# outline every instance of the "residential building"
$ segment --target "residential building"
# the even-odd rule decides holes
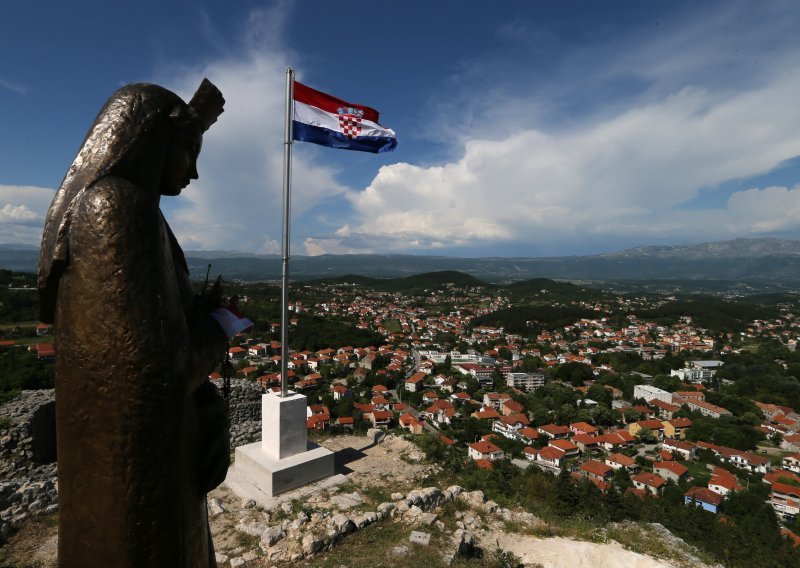
[[[582,475],[601,481],[608,481],[612,476],[614,469],[607,464],[594,460],[588,460],[580,464],[579,470]]]
[[[635,443],[635,437],[625,430],[618,430],[607,433],[599,437],[599,442],[602,448],[608,451],[630,447]]]
[[[482,440],[468,445],[468,454],[471,459],[476,460],[484,459],[492,461],[499,460],[504,458],[504,453],[502,449],[487,440]]]
[[[649,403],[653,400],[660,400],[666,403],[672,403],[672,394],[664,390],[648,385],[642,384],[634,386],[634,390],[633,395],[634,399],[643,399]]]
[[[488,408],[490,409],[473,412],[471,415],[471,417],[481,420],[490,420],[499,419],[500,415],[494,408]]]
[[[547,446],[538,451],[536,461],[546,466],[560,469],[563,465],[564,461],[564,452],[552,446]]]
[[[520,389],[529,392],[545,385],[545,379],[544,375],[536,373],[510,372],[506,372],[506,384],[511,387]]]
[[[708,489],[708,488],[699,486],[690,488],[684,495],[685,499],[685,504],[692,504],[700,507],[706,510],[716,514],[723,498],[722,496]]]
[[[414,374],[405,381],[405,388],[410,392],[420,392],[423,388],[423,382],[427,375],[421,372],[419,372]]]
[[[800,487],[777,482],[772,484],[772,489],[770,497],[770,503],[773,507],[778,515],[788,518],[795,518],[800,512]]]
[[[770,462],[767,458],[747,452],[737,452],[730,455],[728,459],[730,462],[738,467],[754,473],[766,473],[770,466]]]
[[[784,457],[782,461],[782,467],[787,470],[796,473],[800,474],[800,454],[795,454]]]
[[[653,399],[649,404],[657,409],[656,411],[659,418],[663,420],[667,420],[672,419],[674,413],[680,410],[680,406],[673,404],[667,403],[657,399]]]
[[[567,438],[570,434],[570,429],[566,426],[562,426],[554,424],[549,424],[538,427],[538,430],[552,439],[561,438]]]
[[[724,497],[731,492],[739,491],[743,489],[738,480],[733,474],[723,468],[716,466],[714,472],[714,473],[708,483],[708,489]]]
[[[674,455],[679,456],[679,459],[689,460],[694,458],[696,453],[696,448],[694,444],[669,438],[665,438],[661,445],[662,449],[666,450]]]
[[[679,405],[683,403],[688,400],[703,401],[705,400],[705,394],[701,391],[693,390],[691,391],[677,391],[672,393],[673,401],[672,399],[673,404]]]
[[[568,440],[564,439],[553,439],[548,442],[548,446],[553,447],[558,449],[564,453],[564,458],[567,459],[574,458],[579,456],[579,447]]]
[[[484,393],[483,403],[485,407],[490,407],[495,409],[499,411],[503,403],[511,399],[511,395],[507,393]]]
[[[605,464],[615,470],[620,469],[624,469],[631,473],[637,469],[637,465],[634,459],[623,454],[615,453],[606,457]]]
[[[505,437],[511,439],[517,439],[519,430],[529,425],[530,422],[525,414],[514,414],[516,415],[501,416],[492,423],[492,431],[499,433]]]
[[[691,410],[699,411],[702,415],[717,418],[723,415],[731,415],[731,412],[726,409],[704,401],[694,400],[688,400],[684,402],[689,408]]]
[[[539,451],[527,445],[523,450],[524,457],[530,461],[536,461]]]
[[[648,430],[659,440],[663,438],[664,424],[658,420],[653,419],[649,420],[642,420],[628,425],[628,432],[633,436],[639,435],[644,430]]]
[[[424,427],[422,422],[421,422],[415,417],[411,413],[407,413],[400,416],[399,420],[399,424],[401,428],[406,429],[413,434],[422,434]]]
[[[576,422],[569,425],[569,429],[575,434],[589,434],[593,435],[597,433],[598,429],[592,425],[585,422]]]
[[[715,370],[694,367],[692,368],[687,368],[670,371],[670,376],[677,376],[682,382],[700,383],[711,380],[716,372]]]
[[[655,462],[653,465],[653,471],[662,478],[673,481],[677,483],[688,475],[688,468],[677,462],[673,461],[667,461],[665,462]]]
[[[571,439],[572,442],[577,445],[580,451],[585,454],[600,449],[600,437],[595,435],[587,434],[576,434]]]
[[[664,485],[666,484],[666,480],[655,474],[647,472],[642,472],[632,477],[631,479],[635,488],[640,490],[644,490],[654,495],[660,494]]]
[[[678,418],[674,419],[668,420],[662,422],[664,428],[663,432],[665,437],[681,440],[685,438],[685,431],[692,425],[692,421],[688,418]]]
[[[716,445],[701,441],[699,441],[696,447],[710,450],[721,459],[748,471],[756,473],[765,473],[768,471],[770,464],[769,460],[761,456],[735,449]]]
[[[390,424],[393,415],[391,411],[381,410],[375,410],[368,416],[371,422],[373,427],[378,428],[387,428]]]
[[[522,404],[512,399],[510,399],[503,402],[500,407],[500,412],[505,415],[520,414],[525,412],[525,408]]]
[[[539,436],[539,432],[537,429],[530,427],[524,427],[517,430],[516,434],[519,440],[528,445],[533,444],[537,440]]]

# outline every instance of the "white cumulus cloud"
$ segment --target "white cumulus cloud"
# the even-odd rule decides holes
[[[285,69],[290,57],[282,46],[280,32],[286,7],[279,3],[274,9],[253,11],[248,21],[243,49],[235,54],[208,61],[199,68],[167,70],[162,84],[171,86],[188,100],[203,78],[207,77],[220,88],[226,100],[225,111],[205,135],[203,148],[198,162],[199,180],[193,181],[178,199],[163,199],[162,203],[174,232],[185,249],[232,249],[266,253],[278,253],[281,239]],[[342,195],[346,189],[333,178],[337,172],[312,162],[313,150],[293,156],[292,183],[292,217],[296,218],[326,198]]]
[[[493,241],[534,241],[544,234],[564,242],[625,235],[662,236],[681,231],[694,235],[724,236],[779,230],[797,226],[797,191],[780,188],[755,189],[732,196],[725,209],[701,213],[681,209],[705,189],[730,180],[759,175],[800,154],[800,108],[795,102],[800,89],[800,73],[786,73],[763,85],[738,93],[715,93],[689,86],[659,100],[640,104],[612,116],[559,131],[523,130],[495,140],[473,139],[465,143],[461,159],[440,166],[424,167],[401,163],[383,167],[365,190],[347,193],[359,217],[349,221],[342,245],[347,246],[347,236],[392,248],[431,247]],[[696,225],[699,217],[719,221],[713,227]]]
[[[15,206],[11,204],[5,204],[0,210],[0,222],[17,223],[23,223],[33,221],[39,218],[37,214],[29,209],[25,204]]]
[[[40,244],[44,218],[50,203],[54,195],[54,189],[32,186],[6,185],[0,185],[0,243],[10,243],[36,245]]]

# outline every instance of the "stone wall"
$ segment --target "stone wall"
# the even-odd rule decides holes
[[[54,389],[48,390],[22,391],[20,395],[0,407],[0,540],[4,538],[24,520],[33,515],[53,513],[57,510],[57,487],[55,401]],[[229,409],[231,448],[261,440],[261,388],[257,383],[235,378],[231,383]],[[221,390],[222,380],[214,382]]]
[[[51,513],[57,511],[55,412],[54,390],[23,391],[19,396],[0,407],[0,537],[5,539],[11,531],[31,515]]]
[[[232,448],[261,440],[261,396],[263,391],[259,384],[242,379],[232,379],[229,401],[229,413],[231,444]],[[213,381],[222,390],[222,380]]]

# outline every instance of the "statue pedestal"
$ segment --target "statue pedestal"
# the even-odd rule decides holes
[[[246,486],[251,486],[270,498],[305,485],[322,480],[334,474],[334,457],[333,452],[307,441],[306,418],[306,396],[290,393],[285,399],[274,393],[262,394],[262,441],[235,448],[235,462],[229,471],[227,483],[236,493],[257,500],[254,496],[240,493],[250,493]]]

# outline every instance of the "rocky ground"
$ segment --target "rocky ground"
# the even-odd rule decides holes
[[[348,483],[317,491],[301,501],[288,499],[268,511],[240,498],[223,486],[209,494],[210,522],[220,567],[315,566],[345,567],[360,565],[399,566],[500,566],[521,563],[526,566],[615,568],[620,567],[644,568],[696,566],[702,565],[690,548],[658,527],[616,526],[586,542],[554,536],[558,531],[529,512],[507,510],[486,499],[480,491],[466,492],[459,487],[440,488],[419,486],[437,466],[420,463],[422,456],[412,443],[391,435],[379,442],[358,435],[325,439],[322,444],[337,453],[337,469],[348,476]],[[0,550],[0,566],[56,566],[57,513],[39,515],[24,523]],[[625,548],[610,537],[618,536],[630,549],[649,539],[663,544],[661,560]]]

